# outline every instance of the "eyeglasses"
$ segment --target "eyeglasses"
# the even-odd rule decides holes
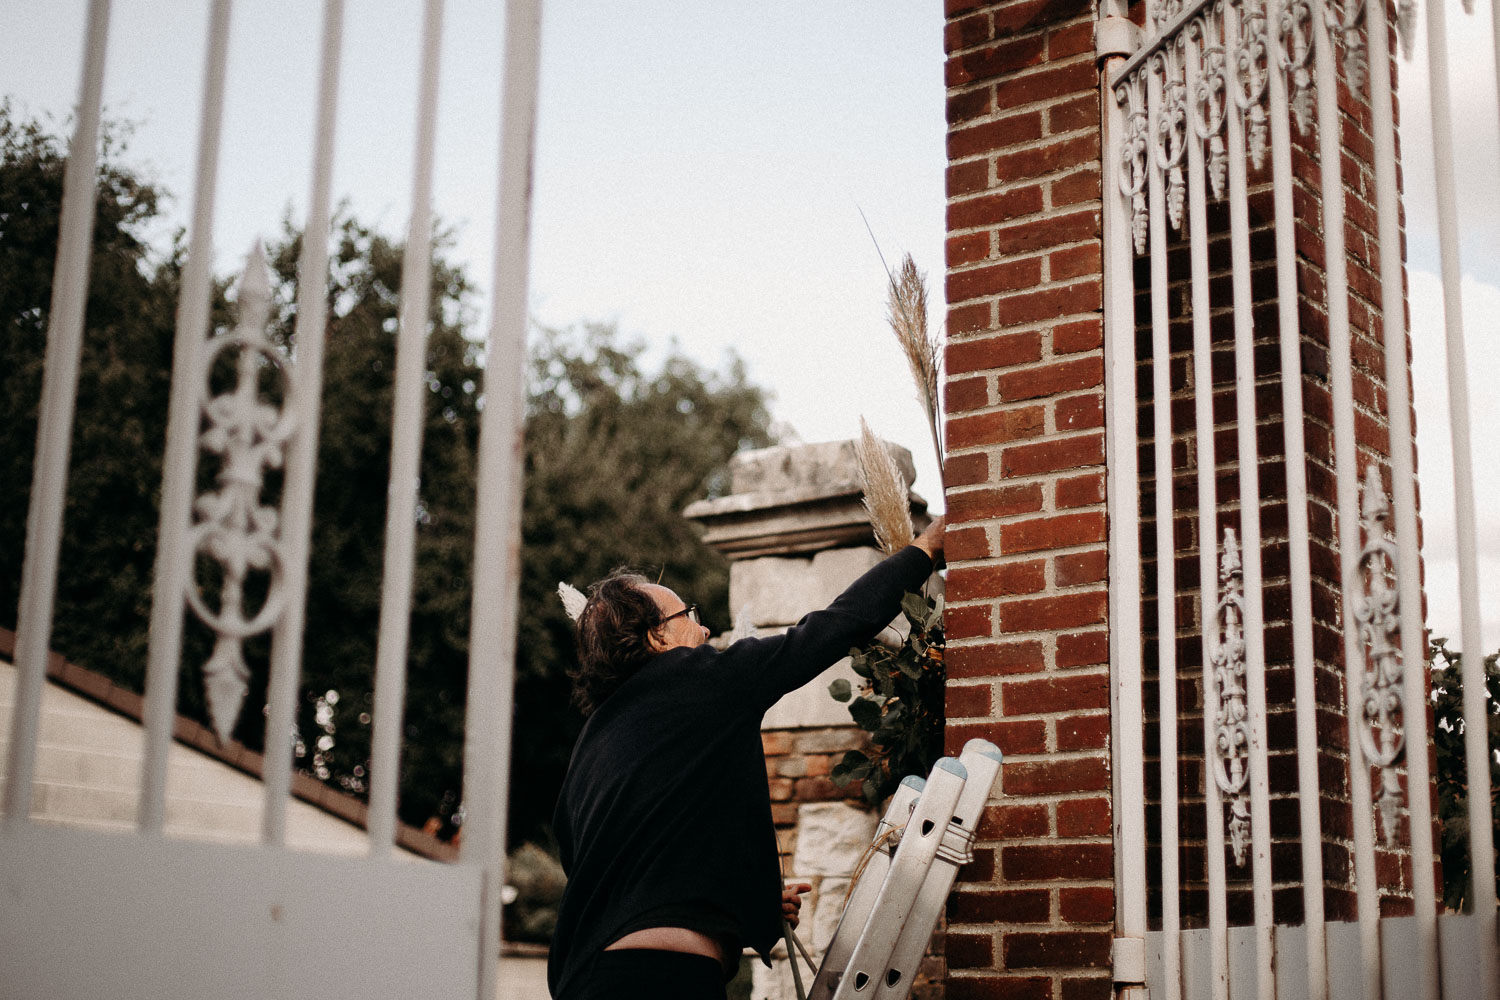
[[[701,621],[699,613],[699,605],[692,604],[679,611],[667,616],[660,621],[659,625],[663,625],[678,617],[685,615],[691,619],[694,624],[701,626]]]

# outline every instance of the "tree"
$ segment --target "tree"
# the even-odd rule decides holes
[[[621,563],[640,565],[704,606],[712,620],[727,625],[727,566],[679,515],[689,501],[723,491],[725,463],[734,450],[770,442],[764,395],[732,358],[726,373],[712,373],[672,348],[656,370],[645,370],[643,344],[622,342],[610,327],[592,326],[573,331],[540,331],[531,350],[528,378],[523,566],[511,823],[512,843],[545,838],[556,791],[581,719],[567,704],[572,632],[555,594],[559,579],[585,585]],[[110,125],[101,162],[94,250],[53,643],[65,655],[138,691],[143,686],[176,299],[183,257],[180,235],[163,254],[149,247],[143,233],[157,220],[163,193],[120,162],[127,130]],[[402,246],[341,212],[335,222],[329,274],[327,344],[298,731],[298,766],[356,795],[366,791],[373,668],[378,621]],[[484,379],[481,346],[471,338],[470,290],[462,269],[445,259],[450,244],[440,230],[435,241],[427,350],[427,386],[399,809],[402,820],[423,826],[435,817],[451,833],[460,802],[477,440]],[[19,121],[0,103],[0,490],[0,622],[14,627],[64,164],[62,144],[37,123]],[[274,281],[270,337],[293,353],[300,233],[287,222],[269,252]],[[188,615],[178,710],[206,722],[200,673],[213,637]],[[253,748],[261,748],[269,641],[248,643],[251,688],[233,735]],[[212,326],[217,333],[233,321],[223,281],[214,291]],[[199,462],[199,488],[212,482],[213,462]],[[281,482],[271,476],[266,493],[278,496]]]
[[[130,135],[128,126],[106,125],[99,168],[91,269],[60,561],[53,646],[138,690],[143,682],[150,583],[152,576],[175,304],[181,266],[181,244],[176,241],[162,254],[149,247],[143,234],[158,215],[163,192],[119,162]],[[64,145],[37,122],[17,120],[7,103],[0,103],[0,480],[6,491],[0,510],[0,624],[15,627],[33,461],[65,161]]]
[[[1462,653],[1448,647],[1444,638],[1433,639],[1429,666],[1431,670],[1439,813],[1442,832],[1440,848],[1443,872],[1445,905],[1457,912],[1472,898],[1470,854],[1471,833],[1468,814],[1469,785],[1465,754],[1464,735]],[[1490,839],[1500,832],[1500,755],[1500,671],[1497,667],[1500,653],[1492,653],[1484,659],[1490,774]]]
[[[298,728],[301,763],[317,776],[357,795],[367,791],[375,653],[380,607],[402,246],[341,212],[336,219],[330,263],[323,395]],[[426,351],[426,407],[421,461],[399,809],[402,820],[421,826],[434,817],[449,823],[459,797],[472,548],[475,456],[482,372],[479,347],[465,336],[472,317],[468,283],[461,269],[446,260],[450,239],[439,230],[434,241]],[[272,336],[294,352],[298,263],[303,236],[288,221],[269,255],[276,280]],[[251,746],[260,745],[260,713],[247,710],[237,734]],[[255,672],[261,682],[246,704],[263,703],[264,671]]]

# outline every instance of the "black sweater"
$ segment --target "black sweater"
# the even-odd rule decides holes
[[[780,934],[781,881],[760,732],[761,717],[781,696],[807,683],[858,645],[869,641],[899,613],[902,594],[920,588],[933,567],[924,551],[909,546],[865,573],[825,610],[811,613],[782,635],[741,640],[721,652],[708,645],[673,648],[650,659],[591,714],[576,743],[553,819],[567,881],[549,960],[549,986],[554,997],[563,998],[578,975],[603,948],[646,913],[685,905],[722,915],[741,941],[765,957]]]

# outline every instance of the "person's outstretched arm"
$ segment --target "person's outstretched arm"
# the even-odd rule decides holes
[[[742,693],[767,708],[783,695],[805,684],[850,652],[850,648],[869,642],[900,613],[902,596],[920,589],[942,558],[944,519],[940,516],[910,545],[882,561],[853,582],[826,609],[806,615],[783,635],[740,641],[722,654],[736,681],[746,685]]]

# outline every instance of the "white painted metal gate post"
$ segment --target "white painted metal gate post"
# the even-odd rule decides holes
[[[1132,136],[1111,82],[1122,61],[1110,52],[1124,41],[1138,42],[1124,0],[1105,0],[1101,4],[1102,93],[1105,172],[1103,183],[1104,289],[1106,305],[1104,327],[1107,475],[1107,505],[1109,520],[1109,636],[1111,671],[1111,737],[1114,791],[1116,936],[1113,974],[1123,999],[1144,996],[1144,939],[1147,928],[1145,865],[1144,749],[1143,726],[1139,530],[1137,485],[1133,266],[1131,256],[1129,190],[1144,184],[1145,144],[1125,150]],[[1141,165],[1138,177],[1128,175],[1137,161]]]
[[[28,516],[15,654],[18,679],[11,728],[3,815],[6,826],[27,823],[31,808],[41,701],[50,643],[72,431],[92,249],[102,91],[110,10],[109,0],[91,0],[75,129],[69,148],[59,225],[59,246],[53,274],[42,397],[39,404],[37,441]]]
[[[431,281],[431,201],[444,4],[441,0],[429,0],[425,7],[410,213],[403,263],[386,525],[385,568],[382,583],[379,642],[376,660],[374,729],[372,735],[370,814],[370,848],[373,856],[387,856],[394,844],[402,726],[409,641],[410,607],[416,544],[416,507],[425,414],[426,340]]]
[[[292,736],[299,685],[322,393],[331,186],[344,4],[343,0],[325,0],[310,196],[298,269],[297,319],[294,333],[297,359],[293,396],[286,404],[295,414],[297,432],[288,443],[283,493],[282,536],[287,548],[284,610],[273,632],[265,735],[263,841],[272,844],[284,844],[293,755]]]
[[[484,893],[480,929],[479,999],[495,997],[511,733],[520,553],[528,263],[532,170],[540,50],[540,0],[508,0],[506,7],[500,160],[491,327],[487,343],[484,410],[481,423],[476,520],[476,541],[464,760],[464,800],[466,812],[461,863],[484,871]]]
[[[139,825],[143,832],[160,833],[164,821],[167,754],[172,736],[183,625],[184,599],[190,567],[188,529],[197,463],[197,431],[200,415],[197,399],[199,356],[207,333],[212,279],[212,232],[231,7],[228,0],[215,0],[210,18],[199,129],[194,198],[187,259],[177,309],[171,393],[168,419],[143,721],[147,743],[143,760]]]

